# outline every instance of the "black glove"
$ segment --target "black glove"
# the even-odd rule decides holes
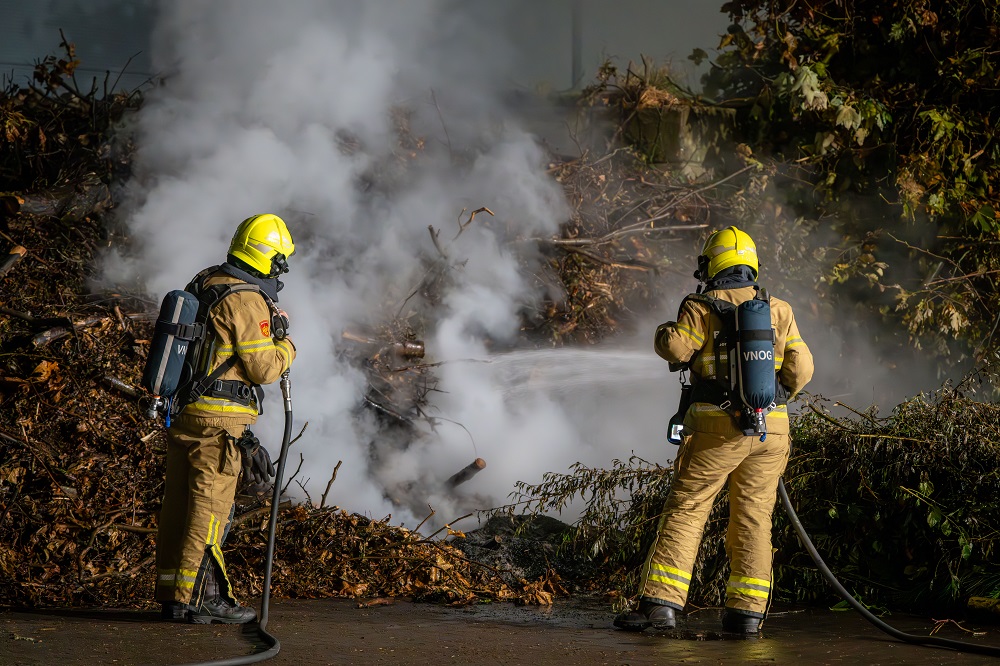
[[[275,470],[266,449],[260,444],[259,439],[248,430],[236,441],[241,451],[242,465],[242,471],[244,482],[257,484],[266,482],[275,476]]]
[[[271,326],[271,333],[274,338],[280,340],[286,338],[289,325],[289,320],[287,314],[282,309],[272,315]]]

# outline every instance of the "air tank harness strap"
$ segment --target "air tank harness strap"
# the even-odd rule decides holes
[[[221,375],[233,367],[238,359],[233,355],[222,362],[211,374],[199,381],[194,383],[186,394],[183,403],[177,406],[176,411],[204,396],[220,398],[236,402],[245,406],[255,406],[259,414],[263,414],[263,391],[259,385],[248,385],[238,380],[220,380]]]
[[[205,325],[197,322],[189,324],[174,323],[158,320],[155,325],[155,333],[163,333],[168,335],[172,335],[180,340],[189,341],[202,337],[205,333]]]

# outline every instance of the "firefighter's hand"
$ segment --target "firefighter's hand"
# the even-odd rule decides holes
[[[284,310],[278,310],[272,315],[271,324],[272,337],[277,340],[286,339],[289,326],[289,322],[287,314]]]
[[[242,461],[242,472],[244,481],[253,484],[265,483],[275,476],[275,470],[266,449],[262,446],[257,438],[248,432],[238,442],[240,448]]]

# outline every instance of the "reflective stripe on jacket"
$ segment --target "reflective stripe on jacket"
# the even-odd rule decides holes
[[[712,379],[716,378],[715,335],[722,330],[722,322],[705,303],[688,298],[682,305],[676,322],[667,322],[656,328],[654,348],[658,355],[672,363],[690,363],[692,373],[698,379]],[[790,398],[798,393],[812,378],[814,367],[812,355],[799,333],[790,304],[772,296],[770,302],[772,325],[775,331],[775,370],[781,383],[788,391]],[[729,413],[712,404],[696,402],[691,405],[685,417],[685,426],[697,431],[714,433],[742,435]],[[752,286],[710,291],[705,294],[737,305],[752,298],[757,294]],[[767,430],[776,434],[787,434],[789,430],[787,406],[781,404],[767,415]],[[727,354],[723,351],[719,362],[728,362]]]
[[[210,327],[217,334],[208,340],[209,366],[206,371],[210,373],[224,361],[236,354],[239,362],[221,375],[220,379],[241,381],[246,384],[266,385],[277,381],[283,372],[289,368],[295,357],[295,348],[289,340],[274,340],[270,335],[271,312],[262,294],[247,290],[232,293],[220,301],[209,314]],[[221,398],[203,396],[183,409],[178,418],[188,423],[204,426],[229,427],[255,423],[257,416],[257,408]],[[218,272],[205,280],[205,286],[227,283],[240,283],[237,278]]]

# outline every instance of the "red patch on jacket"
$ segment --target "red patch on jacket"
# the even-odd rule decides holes
[[[262,333],[265,337],[270,337],[270,322],[267,320],[263,320],[259,322],[259,326]]]

